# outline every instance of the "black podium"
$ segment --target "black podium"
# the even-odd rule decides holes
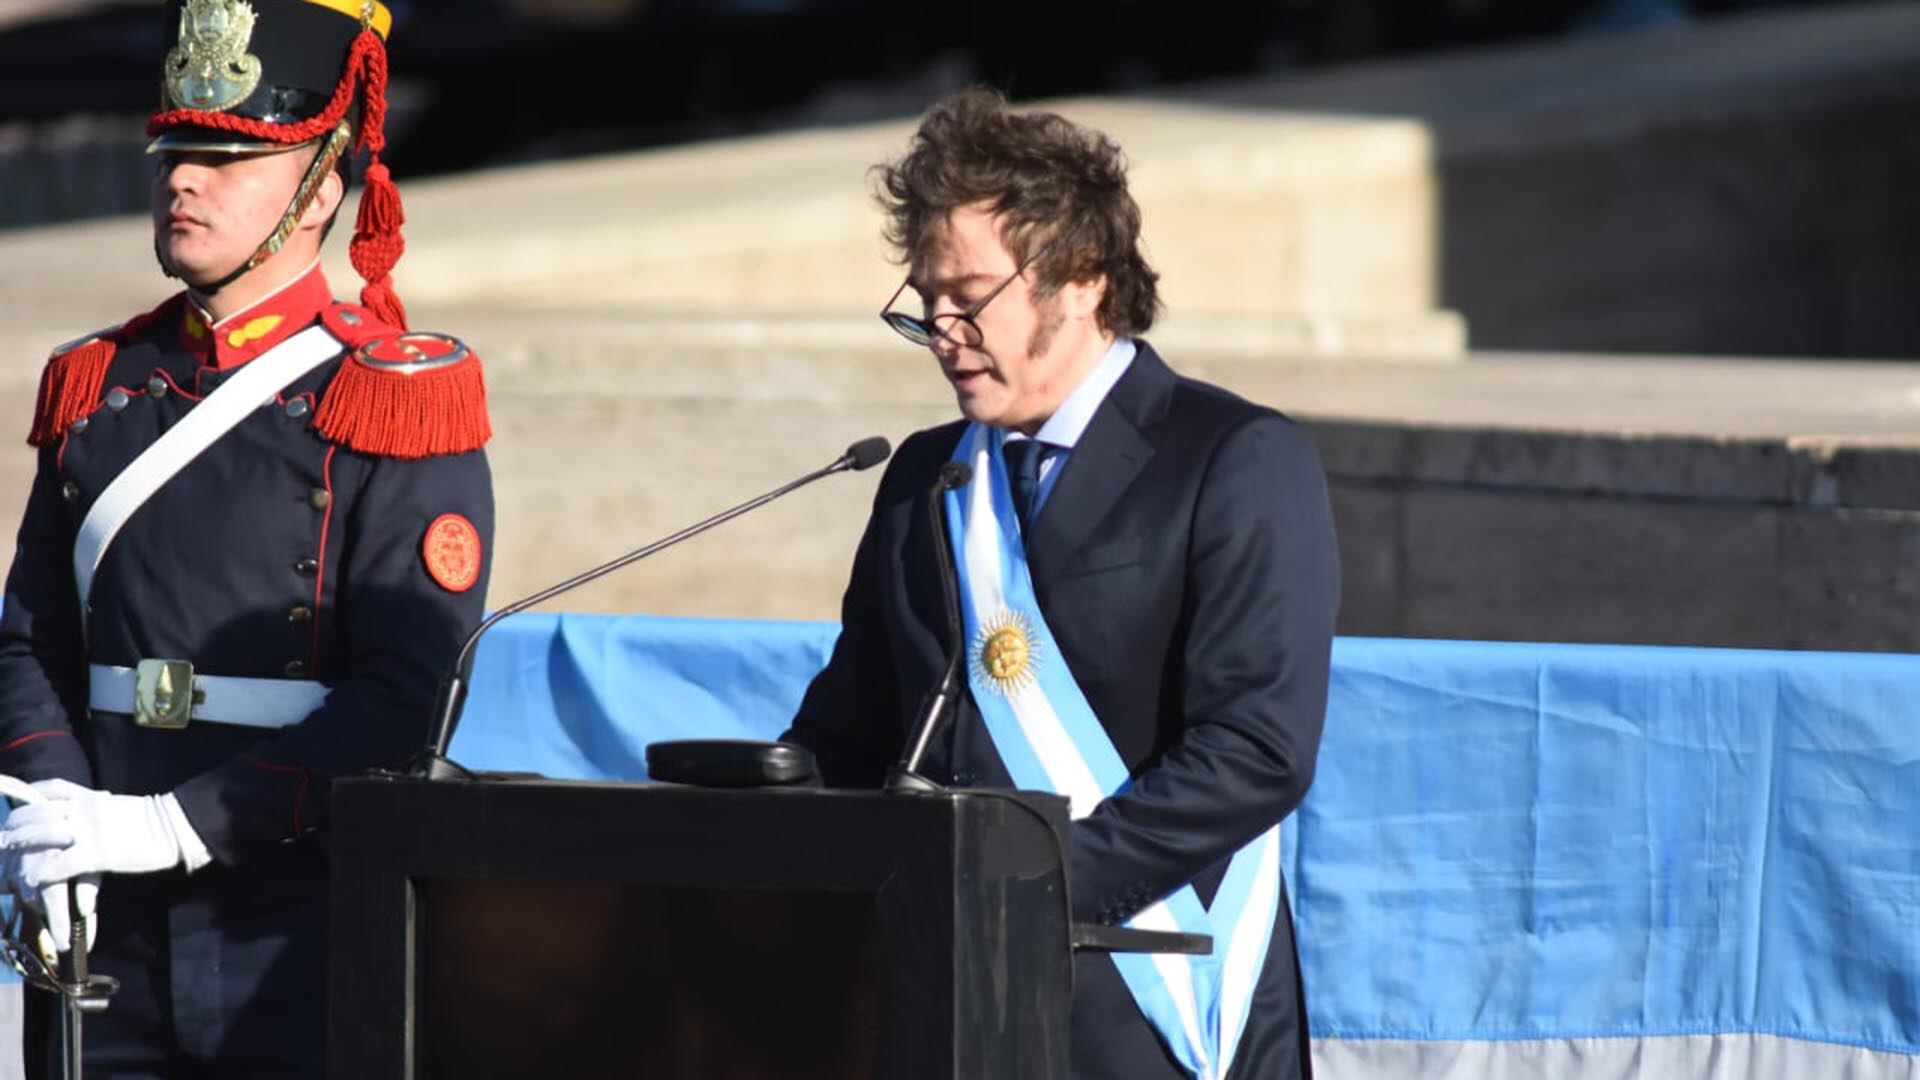
[[[1049,1078],[1066,1076],[1072,937],[1063,866],[1065,801],[1034,793],[968,792],[905,795],[809,790],[719,791],[685,787],[537,781],[446,782],[367,777],[334,785],[329,1072],[336,1079],[669,1077],[786,1078]]]

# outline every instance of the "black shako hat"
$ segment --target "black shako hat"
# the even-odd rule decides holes
[[[326,135],[341,121],[359,120],[364,92],[373,88],[384,106],[385,44],[392,16],[384,4],[345,0],[167,0],[165,55],[161,72],[161,105],[148,125],[154,149],[187,148],[230,153],[270,152]],[[368,52],[379,51],[377,89],[370,87]]]
[[[272,153],[324,139],[280,226],[227,281],[276,252],[312,197],[321,177],[349,147],[368,152],[368,165],[349,257],[367,283],[361,301],[395,326],[405,327],[405,312],[392,288],[391,271],[404,249],[400,198],[382,161],[387,74],[386,38],[392,26],[391,11],[377,0],[166,0],[167,39],[161,70],[161,106],[149,119],[150,151],[175,150],[235,154]]]

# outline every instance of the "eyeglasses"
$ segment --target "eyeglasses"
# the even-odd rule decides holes
[[[996,286],[984,297],[964,312],[946,313],[924,318],[891,309],[911,281],[911,276],[904,280],[879,314],[884,322],[903,337],[919,346],[929,346],[936,337],[943,338],[963,347],[978,348],[983,342],[983,333],[975,320],[981,311],[1014,281],[1021,277],[1027,270],[1062,234],[1056,233],[1019,264],[1015,272]]]

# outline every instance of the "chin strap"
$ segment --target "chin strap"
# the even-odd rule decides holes
[[[333,169],[351,139],[351,125],[343,119],[325,138],[307,169],[289,204],[272,233],[235,269],[215,282],[202,286],[192,286],[195,292],[209,298],[277,253],[294,231],[315,197],[328,172]],[[167,277],[178,278],[178,274],[160,254],[159,239],[155,237],[156,258]]]

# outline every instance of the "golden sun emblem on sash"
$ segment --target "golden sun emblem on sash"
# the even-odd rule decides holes
[[[1008,695],[1033,683],[1040,652],[1030,620],[1019,612],[1004,610],[983,621],[978,629],[972,655],[972,666],[983,682]]]
[[[258,85],[262,71],[260,59],[247,53],[256,18],[253,8],[240,0],[187,0],[181,11],[177,45],[167,54],[164,67],[166,92],[175,105],[198,110],[224,111],[244,101]]]

